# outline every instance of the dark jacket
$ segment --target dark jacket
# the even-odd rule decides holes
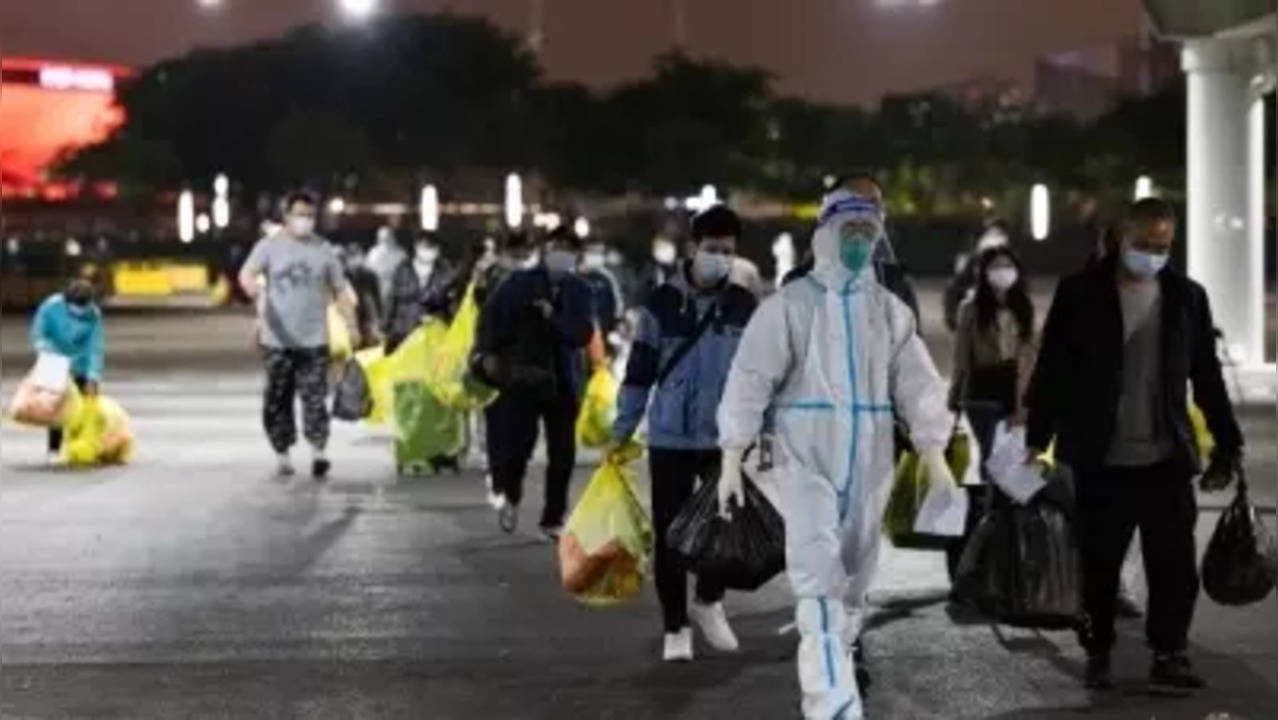
[[[879,283],[908,306],[912,312],[918,325],[920,320],[917,297],[905,269],[900,263],[883,261],[875,261],[874,265],[876,277]],[[781,284],[786,285],[809,274],[813,268],[813,260],[809,258],[785,275]]]
[[[592,315],[605,337],[616,328],[623,309],[623,301],[619,283],[610,271],[604,268],[581,272],[580,277],[590,290],[592,301]]]
[[[1043,449],[1055,438],[1055,456],[1085,473],[1102,466],[1113,439],[1121,387],[1124,352],[1123,322],[1116,280],[1117,259],[1112,256],[1059,283],[1043,332],[1038,361],[1024,400],[1029,410],[1027,441],[1031,447]],[[1169,267],[1159,275],[1162,295],[1162,406],[1159,410],[1163,427],[1170,428],[1175,446],[1175,459],[1192,472],[1202,467],[1187,409],[1187,385],[1192,381],[1194,401],[1201,408],[1221,453],[1239,452],[1244,442],[1227,393],[1216,348],[1216,333],[1206,293],[1201,286]]]
[[[543,267],[512,272],[488,297],[481,314],[475,350],[481,355],[501,357],[517,346],[525,361],[543,363],[552,369],[557,379],[557,394],[562,397],[566,393],[579,400],[584,386],[585,376],[584,349],[593,334],[590,291],[582,280],[571,273],[553,280]],[[548,322],[533,303],[542,299],[551,300],[554,310]]]
[[[397,267],[393,276],[390,296],[384,319],[387,352],[392,352],[415,329],[421,324],[423,318],[437,302],[438,296],[446,292],[453,279],[451,266],[441,258],[436,261],[434,269],[424,288],[420,282],[411,258]]]
[[[716,291],[703,293],[690,289],[685,270],[655,290],[640,310],[637,331],[618,400],[618,411],[612,434],[619,440],[632,436],[647,411],[649,443],[653,447],[681,449],[713,449],[718,446],[717,411],[741,335],[757,305],[754,295],[743,287],[726,282]],[[672,355],[688,341],[707,311],[715,314],[709,324],[682,358],[671,367]],[[657,385],[660,374],[670,368],[664,381]]]
[[[378,280],[375,273],[366,267],[347,268],[346,276],[357,297],[356,317],[362,346],[370,345],[374,336],[383,328],[382,319],[381,296]]]

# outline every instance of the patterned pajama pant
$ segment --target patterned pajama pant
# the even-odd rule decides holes
[[[314,448],[324,449],[329,435],[329,415],[327,407],[328,383],[327,375],[329,356],[328,348],[264,348],[264,362],[267,378],[264,396],[263,423],[269,441],[277,453],[284,453],[297,442],[297,432],[294,407],[294,397],[300,394],[305,438]]]

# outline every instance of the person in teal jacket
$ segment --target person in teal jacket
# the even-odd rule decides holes
[[[95,291],[91,283],[81,278],[70,282],[64,292],[52,295],[42,302],[35,314],[30,331],[31,343],[36,352],[49,352],[69,357],[73,380],[83,393],[91,396],[97,394],[104,367],[104,325],[101,311],[94,301]],[[62,445],[63,434],[61,428],[50,428],[48,447],[51,460],[56,461]]]

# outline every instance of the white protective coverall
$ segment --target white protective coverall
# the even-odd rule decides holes
[[[860,634],[866,593],[876,566],[881,540],[881,518],[894,474],[894,410],[905,419],[919,453],[938,458],[949,439],[954,421],[946,406],[946,387],[919,336],[911,310],[876,281],[872,262],[853,274],[841,261],[838,227],[852,218],[863,220],[873,211],[881,228],[883,213],[876,202],[839,190],[827,197],[813,241],[815,268],[809,276],[785,286],[761,304],[744,331],[718,412],[720,443],[726,454],[746,447],[760,433],[766,411],[773,410],[779,450],[776,461],[782,509],[786,522],[787,571],[796,599],[796,621],[800,636],[798,662],[805,718],[856,720],[863,717],[848,645]]]
[[[366,260],[366,264],[374,273],[377,277],[383,307],[389,307],[394,275],[399,266],[407,259],[408,255],[401,247],[396,239],[394,232],[390,227],[383,226],[377,230],[375,246],[369,251]]]

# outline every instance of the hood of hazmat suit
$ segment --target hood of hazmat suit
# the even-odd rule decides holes
[[[944,448],[952,431],[953,417],[946,407],[946,388],[918,334],[910,309],[876,281],[871,261],[849,270],[843,258],[867,257],[865,253],[842,253],[841,229],[849,222],[878,227],[881,242],[884,218],[881,205],[874,199],[839,190],[826,196],[812,241],[816,267],[805,279],[788,284],[760,305],[743,334],[717,414],[721,445],[726,451],[745,447],[761,432],[765,413],[773,413],[779,451],[776,459],[782,509],[786,519],[788,576],[797,599],[796,618],[801,637],[798,660],[805,718],[862,717],[846,645],[860,634],[866,592],[878,561],[882,514],[894,472],[894,415],[906,421],[918,451]]]

